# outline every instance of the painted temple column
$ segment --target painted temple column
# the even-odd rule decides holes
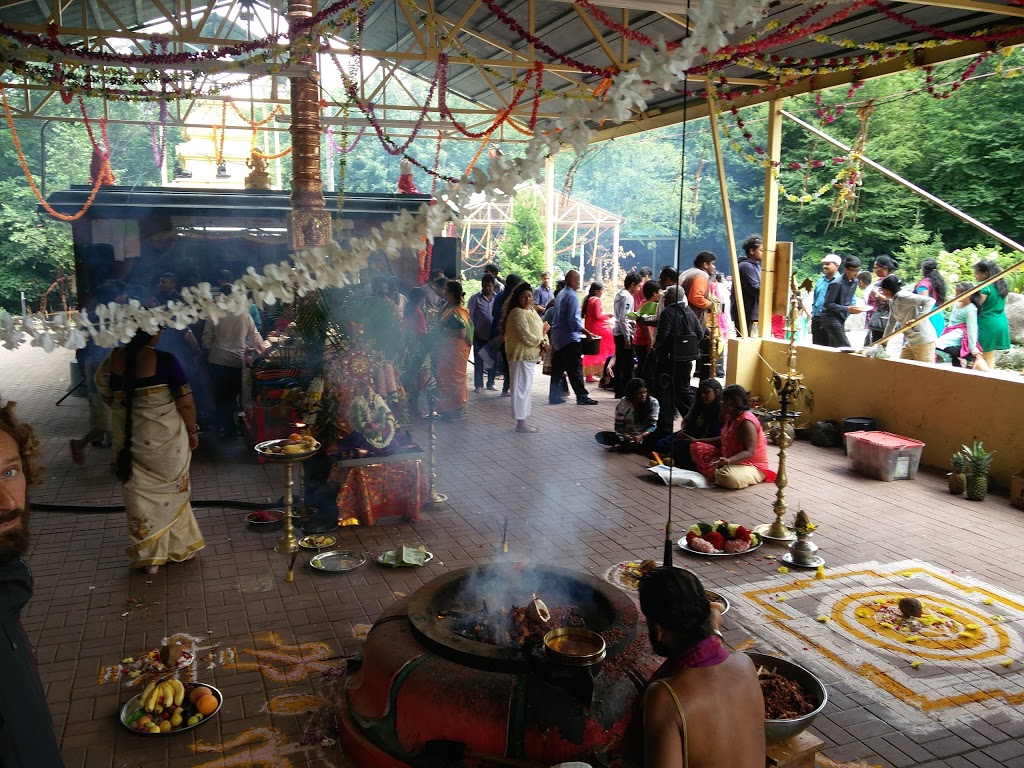
[[[319,79],[314,52],[318,40],[298,32],[297,25],[313,16],[315,0],[289,0],[288,7],[290,46],[292,51],[305,50],[298,67],[304,70],[302,76],[290,76],[292,158],[293,162],[291,189],[291,244],[293,249],[326,245],[331,237],[331,217],[325,206],[320,166],[320,106]]]

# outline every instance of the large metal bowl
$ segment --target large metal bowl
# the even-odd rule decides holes
[[[827,692],[825,686],[814,674],[802,667],[786,659],[753,652],[746,652],[757,667],[763,666],[801,685],[810,698],[817,702],[817,707],[811,712],[799,718],[791,719],[765,720],[764,725],[767,744],[777,744],[788,740],[804,731],[825,708],[827,701]]]

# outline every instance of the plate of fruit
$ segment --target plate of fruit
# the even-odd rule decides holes
[[[177,679],[171,678],[150,683],[143,692],[129,700],[121,709],[120,719],[123,726],[134,732],[149,736],[173,735],[194,728],[215,716],[222,706],[223,696],[217,688],[207,684],[184,683]]]
[[[302,460],[311,457],[320,449],[320,443],[311,436],[303,436],[297,433],[293,433],[288,438],[261,442],[255,446],[255,450],[263,457],[271,460],[284,461]]]
[[[762,543],[760,536],[741,525],[732,524],[722,520],[717,520],[710,524],[702,522],[690,526],[685,537],[679,540],[678,546],[688,553],[705,556],[735,556],[745,554],[758,549]]]

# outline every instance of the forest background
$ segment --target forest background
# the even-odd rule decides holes
[[[1013,202],[1024,172],[1018,156],[1024,146],[1024,52],[1013,50],[988,58],[961,83],[972,59],[935,68],[929,83],[924,72],[911,71],[867,82],[858,89],[841,88],[786,100],[784,108],[851,146],[862,127],[857,110],[869,102],[873,109],[867,123],[867,156],[1017,241],[1024,230],[1024,210]],[[697,251],[710,250],[719,255],[718,268],[728,271],[726,238],[709,121],[704,119],[593,145],[580,159],[567,150],[556,157],[555,187],[625,218],[620,237],[635,258],[622,261],[622,267],[672,264],[678,239],[680,265],[688,267]],[[842,153],[788,121],[784,124],[781,182],[790,194],[815,198],[803,203],[780,201],[779,239],[795,242],[797,278],[819,273],[820,258],[828,252],[859,256],[868,268],[875,254],[893,254],[907,279],[916,276],[922,259],[938,258],[946,275],[970,279],[970,264],[993,253],[1002,267],[1016,260],[977,230],[867,168],[856,203],[839,223],[833,213],[834,188],[819,197],[814,193],[834,176]],[[38,200],[26,181],[14,144],[16,137],[37,186],[40,182],[41,148],[45,141],[47,193],[87,183],[92,149],[83,123],[15,121],[15,133],[0,128],[0,306],[17,312],[22,290],[33,306],[58,274],[74,272],[70,225],[37,213]],[[736,241],[762,229],[765,170],[757,148],[766,146],[766,106],[741,111],[742,126],[727,112],[721,119],[730,136],[723,145]],[[515,205],[515,220],[494,253],[480,255],[479,262],[494,260],[535,280],[543,264],[542,215],[535,199],[522,194]],[[147,126],[109,124],[112,167],[119,185],[159,186],[158,149]],[[371,132],[346,158],[343,180],[346,191],[395,192],[398,161],[384,151]],[[480,147],[477,142],[443,141],[424,134],[408,151],[425,165],[449,176],[461,176]],[[112,102],[108,107],[111,117],[154,122],[156,105]],[[555,261],[562,272],[571,266],[570,251],[561,244]],[[173,147],[184,139],[179,129],[169,129],[166,141],[173,165]],[[53,115],[80,115],[77,106],[54,102]],[[432,179],[420,169],[415,174],[420,191],[431,191]],[[498,143],[504,153],[515,156],[522,145]],[[426,92],[419,82],[408,84],[413,98]],[[1012,290],[1024,290],[1024,278],[1011,279]],[[87,110],[98,115],[100,105],[86,100]],[[285,157],[284,179],[290,178],[290,164]],[[610,231],[600,241],[610,249]]]

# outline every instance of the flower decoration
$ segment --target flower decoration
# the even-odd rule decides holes
[[[351,409],[351,424],[373,448],[382,449],[388,446],[394,438],[396,430],[396,425],[394,416],[387,404],[377,393],[366,397],[360,396],[353,398]]]
[[[692,525],[688,530],[686,536],[686,544],[690,549],[707,554],[722,553],[727,553],[731,554],[744,552],[761,544],[758,536],[741,525],[731,524],[722,520],[717,520],[710,524],[702,522]]]

